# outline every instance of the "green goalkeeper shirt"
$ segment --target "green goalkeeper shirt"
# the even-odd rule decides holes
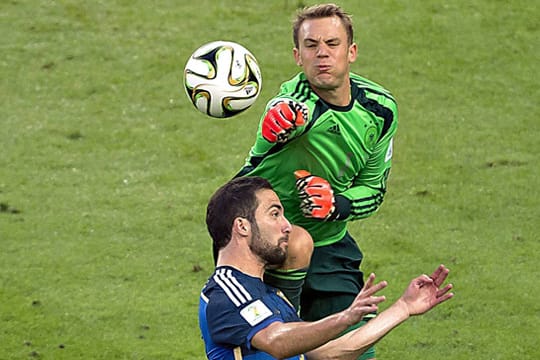
[[[397,128],[398,121],[397,104],[389,92],[373,82],[355,74],[350,73],[352,98],[349,106],[336,106],[326,103],[312,91],[304,74],[300,73],[290,80],[281,85],[280,93],[268,103],[266,111],[277,98],[291,99],[305,104],[309,110],[309,115],[305,125],[297,127],[285,143],[270,143],[262,137],[260,124],[255,143],[251,149],[245,164],[237,176],[260,176],[269,180],[285,208],[285,214],[291,223],[304,227],[313,237],[315,246],[323,246],[339,241],[347,232],[347,221],[365,218],[376,212],[381,204],[386,190],[386,181],[391,167],[392,149],[392,140]],[[300,200],[295,185],[295,170],[307,170],[312,174],[326,179],[331,185],[334,192],[337,217],[331,221],[324,221],[305,217],[300,209]]]

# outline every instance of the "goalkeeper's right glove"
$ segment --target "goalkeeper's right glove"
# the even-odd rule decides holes
[[[281,99],[274,104],[267,112],[262,123],[262,136],[268,141],[272,143],[279,143],[286,142],[289,136],[297,127],[305,124],[308,116],[308,110],[306,105],[286,99]]]

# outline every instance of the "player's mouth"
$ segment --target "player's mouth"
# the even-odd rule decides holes
[[[330,72],[331,68],[331,66],[329,65],[317,65],[317,69],[319,72],[320,73],[326,73]]]

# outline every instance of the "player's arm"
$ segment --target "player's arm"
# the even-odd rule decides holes
[[[283,97],[279,97],[269,102],[265,111],[261,118],[255,142],[251,149],[244,165],[240,171],[235,177],[243,176],[259,164],[262,160],[276,145],[282,144],[287,142],[302,134],[309,120],[309,109],[306,105],[291,98]]]
[[[412,280],[401,297],[387,309],[363,326],[344,335],[306,354],[310,360],[325,359],[355,359],[373,345],[380,340],[392,330],[412,316],[423,314],[453,297],[453,293],[448,292],[453,288],[451,284],[442,286],[449,272],[445,265],[440,265],[430,276],[422,275]]]
[[[393,100],[385,98],[388,103],[384,104],[390,109],[392,116],[384,120],[380,138],[361,172],[356,177],[349,188],[342,193],[336,194],[326,179],[313,175],[302,168],[295,172],[297,189],[301,202],[300,206],[304,216],[329,221],[346,221],[364,218],[369,216],[376,212],[383,201],[386,190],[386,182],[390,172],[393,147],[393,138],[397,128],[397,107]]]
[[[344,192],[339,194],[341,202],[341,220],[352,220],[365,218],[370,216],[378,210],[384,199],[387,187],[386,183],[390,173],[391,167],[391,157],[393,149],[393,139],[389,138],[387,141],[383,141],[378,144],[375,151],[368,160],[365,167],[361,172],[354,180],[352,186]]]
[[[251,338],[251,346],[268,353],[276,358],[286,358],[307,352],[316,348],[328,342],[336,337],[350,326],[355,324],[359,321],[367,314],[377,310],[379,303],[385,300],[385,296],[374,296],[375,293],[386,287],[387,283],[383,281],[374,285],[375,276],[371,274],[366,282],[366,284],[351,306],[342,312],[332,315],[315,322],[291,322],[287,323],[279,322],[274,322],[258,332]]]
[[[393,139],[397,129],[397,109],[395,103],[390,101],[386,105],[392,110],[393,116],[392,120],[389,124],[385,124],[384,132],[375,147],[365,166],[355,178],[351,187],[344,192],[336,196],[336,201],[339,205],[340,215],[338,220],[353,220],[365,218],[374,214],[379,208],[383,201],[386,190],[386,184],[392,165],[393,143]]]

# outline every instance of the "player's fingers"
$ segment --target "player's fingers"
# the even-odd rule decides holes
[[[387,287],[388,283],[386,281],[382,281],[380,282],[372,285],[367,288],[363,288],[360,294],[363,297],[369,297],[383,289]]]
[[[454,295],[455,294],[450,292],[438,298],[437,297],[436,303],[437,305],[442,303],[450,299],[454,296]]]
[[[413,278],[412,285],[413,283],[415,287],[421,288],[429,284],[433,284],[433,279],[430,277],[424,274],[418,277],[414,279]]]
[[[292,122],[294,122],[294,121],[297,116],[296,112],[289,106],[289,104],[283,102],[279,104],[274,108],[278,112],[280,116]]]
[[[371,296],[366,298],[365,298],[358,301],[357,306],[361,307],[378,305],[386,300],[386,297],[384,296]]]
[[[438,277],[441,272],[444,268],[444,265],[440,264],[431,275],[431,277]]]
[[[439,275],[439,276],[434,279],[434,284],[438,287],[440,287],[445,281],[448,276],[449,272],[449,270],[445,268]]]
[[[270,128],[264,127],[263,126],[262,133],[263,138],[272,143],[276,142],[277,141],[277,137],[276,132],[271,130]]]
[[[449,292],[453,287],[453,285],[452,284],[448,284],[443,288],[438,290],[436,294],[436,297],[440,297]]]
[[[267,140],[274,143],[277,139],[277,135],[283,131],[282,126],[278,123],[275,112],[271,110],[267,114],[263,122],[262,127],[262,136]]]
[[[430,277],[434,280],[435,285],[438,287],[444,282],[448,275],[449,271],[449,269],[445,267],[445,266],[441,264],[433,273]]]
[[[372,304],[378,304],[383,302],[387,299],[386,298],[385,296],[373,296],[369,298],[371,298]]]
[[[327,209],[323,209],[318,206],[314,204],[312,206],[313,209],[309,215],[309,217],[312,217],[318,219],[323,219],[327,217],[328,211]]]
[[[284,130],[283,126],[282,125],[279,121],[281,120],[271,115],[269,115],[270,117],[266,123],[267,130],[268,129],[272,131],[272,132],[279,133]]]
[[[356,311],[363,311],[366,313],[376,311],[376,308],[378,305],[386,300],[386,296],[373,296],[367,298],[357,299],[353,304],[350,309],[352,309]],[[375,307],[375,309],[372,308]]]
[[[375,280],[376,276],[374,273],[371,273],[366,280],[362,289],[362,291],[366,290],[372,286]]]
[[[280,117],[278,118],[276,118],[275,121],[276,125],[282,130],[287,131],[285,132],[289,133],[293,130],[294,126],[294,124],[288,120]]]

